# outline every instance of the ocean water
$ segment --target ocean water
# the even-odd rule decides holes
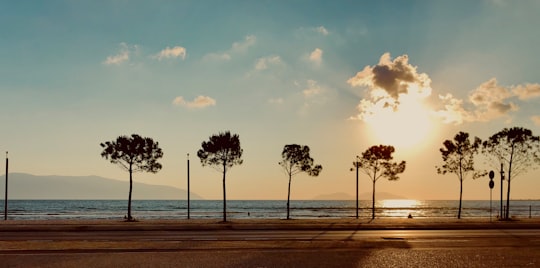
[[[73,219],[122,219],[127,213],[127,200],[9,200],[8,218],[14,220]],[[415,217],[456,217],[459,202],[455,200],[381,200],[376,202],[376,217],[406,217],[410,214]],[[291,200],[291,218],[304,219],[329,218],[350,218],[355,217],[356,201],[298,200]],[[286,200],[227,200],[227,219],[278,219],[286,217]],[[138,219],[187,219],[187,200],[132,200],[132,216]],[[222,215],[222,200],[191,200],[190,205],[190,217],[194,219],[220,219]],[[540,200],[516,200],[511,202],[510,216],[519,218],[540,217]],[[490,217],[490,200],[473,201],[467,200],[463,202],[462,218]],[[363,200],[359,202],[359,216],[363,218],[371,218],[371,201]],[[493,200],[491,216],[497,217],[499,210],[499,200]],[[2,199],[0,209],[4,214],[4,203]]]

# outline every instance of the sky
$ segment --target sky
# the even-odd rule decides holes
[[[318,178],[300,174],[292,178],[291,199],[310,199],[316,196],[341,192],[355,196],[355,175],[350,169],[355,158],[372,145],[387,144],[396,147],[395,160],[407,162],[407,168],[398,181],[377,181],[377,190],[413,199],[459,199],[459,181],[455,175],[438,175],[435,166],[443,164],[439,148],[461,130],[484,139],[506,127],[521,126],[540,135],[540,80],[538,64],[540,2],[531,0],[419,1],[140,1],[122,0],[100,1],[0,1],[0,150],[9,151],[10,171],[37,175],[98,176],[128,181],[128,173],[102,158],[100,143],[135,133],[156,140],[163,150],[162,170],[155,174],[135,173],[134,181],[186,188],[187,157],[190,153],[191,190],[207,199],[222,199],[221,174],[210,167],[202,167],[195,153],[211,135],[228,130],[240,136],[244,163],[231,169],[227,176],[227,199],[287,199],[287,176],[278,164],[285,144],[309,145],[314,162],[324,167]],[[512,181],[512,198],[540,199],[540,170],[532,170]],[[463,199],[489,199],[488,178],[464,181]],[[360,192],[371,192],[371,182],[367,176],[360,176]],[[493,165],[480,159],[477,166],[490,169]]]

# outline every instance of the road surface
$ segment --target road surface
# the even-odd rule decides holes
[[[0,232],[0,267],[189,267],[540,267],[540,229],[506,229],[502,230],[330,230],[323,231],[305,230],[189,230],[167,231],[152,230],[142,231],[16,231]]]

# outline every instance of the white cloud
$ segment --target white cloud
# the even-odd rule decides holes
[[[315,29],[315,30],[323,35],[325,35],[325,36],[329,34],[329,32],[324,26],[320,26]]]
[[[186,48],[180,46],[176,46],[171,48],[167,47],[161,51],[157,54],[152,57],[155,58],[161,61],[161,60],[166,59],[171,59],[180,58],[184,60],[185,60],[187,53]]]
[[[215,106],[217,101],[210,97],[201,95],[197,97],[192,101],[187,101],[181,96],[176,97],[173,101],[173,105],[181,106],[192,109],[199,109],[204,108],[210,106]]]
[[[248,35],[241,41],[233,43],[230,49],[224,52],[210,53],[206,54],[203,58],[203,60],[210,61],[227,61],[231,60],[233,55],[236,54],[241,53],[245,53],[248,49],[256,44],[256,36],[252,35]]]
[[[282,63],[282,61],[280,57],[278,56],[268,56],[266,57],[258,58],[255,64],[255,69],[260,71],[268,69],[271,66],[281,65]]]
[[[120,65],[120,64],[129,60],[130,51],[130,47],[125,43],[124,42],[120,43],[120,50],[118,54],[110,56],[107,57],[105,61],[103,61],[103,64],[108,65]],[[133,47],[136,49],[136,46]]]
[[[322,62],[323,50],[319,49],[321,48],[316,48],[315,50],[311,52],[309,56],[309,60],[314,63],[314,64],[318,66],[321,65]]]

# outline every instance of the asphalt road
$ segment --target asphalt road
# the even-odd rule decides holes
[[[172,231],[100,231],[0,232],[0,267],[540,267],[540,229],[506,229],[502,230],[340,230],[317,231],[307,230],[217,230],[195,231],[188,230]]]

